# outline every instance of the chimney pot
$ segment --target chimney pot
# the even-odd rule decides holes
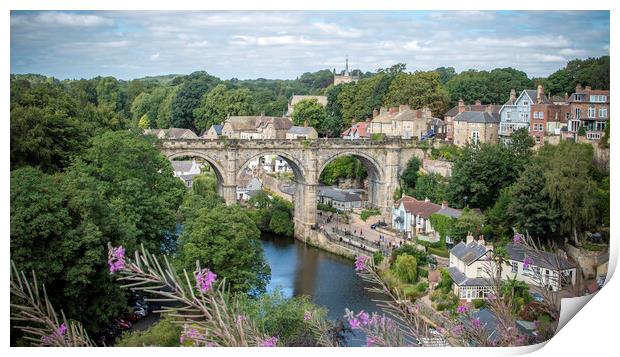
[[[474,240],[474,238],[472,234],[470,233],[472,232],[468,232],[468,234],[466,238],[466,244],[472,243]]]
[[[575,89],[576,92],[582,92],[583,90],[583,86],[582,88],[581,84],[577,84],[576,88]]]
[[[516,100],[516,91],[515,89],[511,89],[510,96],[510,100],[512,101]]]
[[[450,206],[448,206],[448,201],[444,200],[443,202],[442,200],[442,209],[444,209]]]
[[[463,99],[461,99],[463,98],[459,99],[458,106],[458,112],[461,113],[465,111],[465,105]]]

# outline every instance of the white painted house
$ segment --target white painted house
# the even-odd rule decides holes
[[[430,216],[434,214],[440,214],[455,218],[460,217],[461,211],[448,207],[448,203],[445,201],[440,205],[433,203],[428,199],[422,201],[409,196],[404,196],[395,202],[392,211],[392,227],[396,230],[408,233],[409,236],[415,235],[420,239],[434,242],[439,241],[439,236],[435,231],[430,220]]]
[[[491,257],[493,246],[489,245],[482,239],[477,241],[470,234],[465,242],[460,242],[450,250],[448,271],[453,281],[453,293],[461,299],[469,302],[473,299],[486,299],[491,291],[491,285],[489,279],[489,275],[491,264],[487,257]]]
[[[541,86],[536,90],[523,90],[517,98],[515,89],[511,90],[510,98],[501,108],[499,112],[500,117],[499,136],[505,141],[514,131],[525,128],[529,131],[531,106],[533,104],[550,104],[549,100],[542,90]]]
[[[187,187],[192,187],[193,177],[201,173],[201,169],[204,165],[193,160],[175,161],[174,159],[171,163],[173,168],[173,172],[175,177],[179,177],[184,182]]]

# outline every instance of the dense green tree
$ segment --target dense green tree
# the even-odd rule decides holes
[[[363,164],[358,158],[351,156],[343,156],[335,159],[325,166],[319,177],[320,182],[326,185],[337,185],[340,179],[345,179],[364,180],[367,176],[367,172]]]
[[[312,98],[310,99],[303,100],[294,105],[294,110],[292,116],[293,124],[298,126],[302,126],[307,125],[311,127],[318,128],[322,127],[325,120],[326,116],[325,108],[320,104],[316,98]]]
[[[269,226],[270,229],[273,233],[286,236],[293,236],[294,231],[294,227],[292,223],[292,218],[288,210],[278,209],[274,209],[270,219]]]
[[[407,165],[401,176],[405,189],[414,190],[419,174],[420,164],[420,160],[414,156],[407,163]]]
[[[450,233],[451,237],[458,240],[465,240],[469,232],[476,238],[482,233],[484,224],[485,224],[484,216],[476,210],[465,208],[462,213],[460,217],[455,222]]]
[[[361,121],[371,117],[373,110],[381,107],[383,103],[384,97],[388,90],[393,75],[380,73],[371,77],[360,80],[356,83],[341,84],[338,86],[344,86],[338,96],[338,100],[342,108],[343,125],[345,128],[351,125],[352,121]]]
[[[186,128],[196,130],[196,125],[194,119],[194,111],[200,104],[200,102],[205,94],[219,83],[219,79],[210,75],[203,71],[195,72],[184,78],[184,82],[180,86],[171,104],[171,127]]]
[[[455,70],[454,67],[443,67],[443,66],[436,69],[435,70],[439,75],[440,82],[443,84],[447,83],[450,79],[457,75]]]
[[[36,166],[47,172],[59,171],[68,165],[72,156],[80,152],[86,146],[87,138],[92,132],[92,126],[82,121],[83,111],[75,100],[64,93],[61,87],[57,85],[42,84],[30,89],[30,85],[18,87],[19,83],[12,83],[11,92],[10,146],[11,165],[12,169],[26,165]]]
[[[464,71],[453,77],[445,84],[450,96],[451,105],[455,105],[459,99],[463,99],[467,103],[473,103],[477,100],[481,100],[482,103],[504,104],[509,98],[511,89],[515,89],[517,92],[533,87],[533,82],[528,78],[526,73],[512,68],[498,68],[489,72],[473,70]]]
[[[419,71],[411,74],[403,73],[398,73],[390,83],[389,88],[383,100],[384,105],[390,107],[397,106],[403,104],[409,105],[414,109],[421,109],[428,106],[436,116],[440,116],[447,111],[449,99],[448,93],[443,86],[437,72],[431,71],[425,72]]]
[[[205,94],[201,102],[199,107],[194,110],[196,128],[201,132],[209,129],[211,125],[218,124],[224,121],[227,116],[248,115],[252,114],[252,103],[250,90],[246,88],[242,88],[231,90],[227,89],[225,84],[218,84],[217,86]]]
[[[423,200],[427,198],[433,202],[437,203],[441,203],[445,198],[445,193],[447,186],[447,181],[444,177],[439,174],[435,173],[430,173],[428,174],[421,174],[417,179],[413,195],[416,199]]]
[[[576,244],[586,230],[594,226],[597,220],[597,211],[596,182],[591,175],[594,170],[593,165],[593,147],[588,144],[577,144],[573,142],[563,141],[559,145],[553,146],[547,145],[542,148],[540,154],[546,162],[546,168],[544,175],[546,182],[546,189],[553,205],[557,206],[561,214],[560,225],[560,232],[572,236]]]
[[[99,81],[96,87],[98,106],[108,111],[120,113],[124,112],[126,104],[127,98],[126,94],[123,90],[118,80],[113,77],[102,77]]]
[[[181,345],[179,341],[183,330],[182,326],[177,323],[174,323],[174,319],[170,317],[165,317],[149,327],[147,330],[136,330],[125,333],[115,345],[119,347],[142,347],[147,346],[170,347],[177,347]]]
[[[415,257],[405,253],[398,255],[395,261],[394,266],[394,270],[396,274],[401,281],[406,284],[412,284],[416,282],[418,278],[417,265],[417,261]]]
[[[565,67],[553,73],[547,78],[541,80],[547,90],[554,94],[562,95],[574,92],[575,88],[578,84],[584,86],[588,85],[595,89],[610,89],[610,56],[603,56],[598,58],[578,59],[569,61]]]
[[[220,277],[225,278],[232,291],[250,293],[254,294],[264,292],[270,277],[270,268],[265,260],[260,242],[260,232],[256,225],[244,211],[239,206],[226,206],[222,205],[211,208],[202,208],[190,219],[185,221],[185,230],[181,237],[181,248],[178,259],[179,267],[191,271],[196,270],[196,260],[200,261],[202,267],[208,267]]]

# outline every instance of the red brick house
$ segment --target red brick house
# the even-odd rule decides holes
[[[603,135],[604,130],[610,118],[610,90],[594,90],[589,86],[582,87],[581,85],[577,85],[575,92],[568,98],[569,113],[568,126],[567,130],[570,132],[578,132],[581,127],[585,128],[587,140],[599,140]]]

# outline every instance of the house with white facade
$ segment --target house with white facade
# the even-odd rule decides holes
[[[577,265],[571,262],[566,258],[554,253],[526,248],[522,245],[506,244],[508,258],[501,270],[501,280],[515,279],[534,287],[547,287],[556,292],[568,286],[576,285]],[[460,242],[450,250],[448,271],[453,281],[453,291],[456,296],[469,302],[473,299],[486,299],[491,291],[491,285],[490,274],[500,274],[499,269],[495,268],[489,259],[493,250],[493,246],[482,239],[476,241],[470,234],[465,242]]]
[[[517,98],[515,89],[511,90],[510,98],[501,108],[499,112],[500,118],[499,135],[502,140],[507,140],[514,131],[524,128],[529,132],[531,107],[532,104],[549,104],[551,103],[544,93],[542,86],[538,86],[538,90],[523,90]]]
[[[574,286],[576,282],[577,270],[577,265],[566,258],[554,253],[524,248],[523,245],[507,244],[506,247],[509,259],[506,265],[502,270],[502,279],[510,279],[515,278],[518,280],[534,286],[544,286],[556,291],[568,286]]]
[[[439,240],[439,236],[432,226],[430,218],[432,214],[440,214],[452,217],[460,217],[461,211],[449,207],[446,200],[440,205],[433,203],[428,199],[422,200],[418,200],[409,196],[404,196],[395,202],[392,211],[392,225],[393,229],[406,233],[411,237],[416,236],[420,239],[434,242]]]
[[[189,160],[180,161],[173,160],[171,162],[173,169],[173,173],[175,177],[179,177],[185,184],[188,188],[192,187],[193,177],[201,173],[201,169],[204,165],[193,160],[189,161]]]
[[[469,302],[473,299],[486,299],[492,291],[489,276],[492,267],[490,259],[493,249],[492,245],[488,245],[483,239],[476,241],[470,234],[465,242],[460,242],[450,250],[448,271],[453,281],[453,293],[461,299]]]

